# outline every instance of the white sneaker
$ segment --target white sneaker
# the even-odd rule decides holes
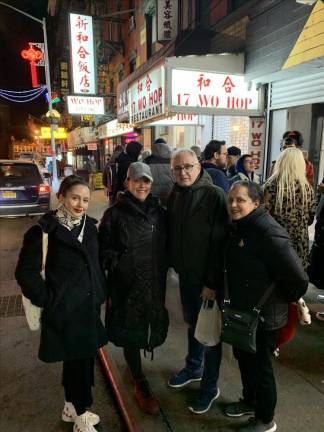
[[[64,407],[62,413],[62,420],[65,422],[75,422],[77,415],[75,408],[73,404],[69,402],[65,402]],[[92,412],[86,411],[87,412],[83,414],[86,414],[89,420],[89,424],[95,425],[99,423],[100,421],[100,417]]]
[[[91,423],[91,418],[88,414],[88,412],[85,412],[85,413],[81,415],[76,417],[73,427],[73,432],[97,432],[97,431],[93,426],[92,421]]]

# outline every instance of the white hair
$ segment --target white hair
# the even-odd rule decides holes
[[[196,162],[199,162],[196,154],[192,149],[188,148],[180,148],[182,149],[178,149],[173,152],[171,158],[171,162],[179,156],[179,155],[184,154],[188,154],[194,158]]]

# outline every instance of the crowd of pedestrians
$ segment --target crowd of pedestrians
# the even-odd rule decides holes
[[[25,235],[16,270],[16,277],[24,295],[35,305],[43,308],[39,358],[46,362],[63,362],[63,383],[65,398],[62,414],[63,421],[74,422],[74,432],[94,432],[100,416],[87,410],[92,404],[93,362],[97,349],[109,341],[122,348],[134,385],[135,397],[141,409],[148,414],[159,412],[159,406],[142,369],[141,350],[153,357],[153,350],[167,339],[169,320],[165,304],[167,268],[173,267],[178,275],[183,318],[187,325],[188,349],[184,366],[169,377],[168,387],[183,388],[196,381],[200,382],[199,395],[187,406],[192,413],[201,414],[207,412],[220,394],[218,382],[222,353],[221,341],[209,347],[195,339],[195,330],[202,302],[216,304],[221,309],[225,301],[242,313],[255,311],[259,314],[255,351],[249,352],[234,345],[233,350],[241,374],[242,396],[240,400],[225,407],[225,414],[230,417],[254,416],[238,430],[244,432],[276,432],[275,413],[277,396],[272,357],[278,342],[278,334],[288,321],[289,303],[298,301],[308,288],[308,270],[312,283],[324,290],[323,262],[324,252],[324,179],[320,186],[314,244],[309,254],[308,226],[313,222],[315,211],[315,194],[306,174],[307,162],[300,148],[301,135],[294,130],[283,136],[284,148],[273,166],[272,174],[261,188],[252,156],[233,146],[226,149],[225,141],[211,140],[200,156],[197,149],[182,149],[172,152],[166,141],[160,138],[152,144],[152,154],[143,155],[143,146],[134,140],[125,147],[117,146],[105,168],[103,177],[110,203],[102,218],[97,232],[95,220],[87,216],[91,187],[80,177],[68,176],[61,183],[58,208],[42,217]],[[48,233],[49,240],[44,281],[40,274],[42,263],[42,235]],[[105,326],[100,319],[100,305],[106,301]],[[324,319],[322,311],[317,318]]]

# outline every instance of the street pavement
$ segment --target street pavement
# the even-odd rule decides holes
[[[185,389],[175,390],[167,388],[167,381],[171,373],[183,367],[186,353],[186,328],[183,322],[179,297],[178,282],[176,274],[171,270],[168,275],[167,298],[167,305],[170,315],[170,326],[168,338],[164,345],[154,350],[154,360],[143,359],[144,371],[160,403],[161,409],[158,416],[149,416],[141,413],[136,404],[133,391],[133,386],[120,349],[109,343],[105,349],[110,361],[116,382],[124,403],[135,426],[134,430],[141,432],[236,431],[245,419],[231,419],[223,415],[224,404],[239,399],[241,390],[239,373],[236,362],[233,358],[230,347],[225,345],[219,383],[221,395],[209,412],[203,415],[195,415],[190,413],[187,407],[191,400],[197,396],[199,387],[196,383]],[[38,336],[28,330],[23,316],[1,318],[1,357],[0,361],[1,371],[0,407],[1,411],[0,429],[7,432],[66,431],[70,428],[58,420],[62,401],[62,391],[60,385],[60,364],[48,365],[36,360]],[[276,419],[279,432],[324,432],[324,323],[314,319],[311,326],[307,327],[298,326],[297,335],[291,343],[281,348],[280,357],[274,360],[274,366],[277,379],[278,401]],[[1,278],[0,282],[1,296],[18,294],[19,291],[13,279],[13,272],[23,231],[34,222],[16,219],[0,221],[0,241],[1,249],[0,262]],[[112,405],[110,395],[99,368],[96,372],[98,383],[95,389],[94,411],[104,418],[100,431],[120,431],[121,425]],[[89,214],[99,220],[107,206],[106,198],[103,191],[95,191]],[[316,295],[321,292],[311,285],[305,298],[316,312],[321,306],[316,303]]]

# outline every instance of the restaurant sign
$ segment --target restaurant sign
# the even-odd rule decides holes
[[[68,113],[78,115],[86,114],[97,115],[104,115],[104,99],[101,97],[71,96],[67,96],[68,108]]]
[[[73,92],[77,94],[85,94],[90,95],[96,93],[96,72],[94,56],[94,47],[93,34],[92,17],[90,16],[70,13],[70,45],[73,81]]]
[[[165,112],[165,71],[164,66],[160,66],[151,70],[130,85],[128,92],[128,100],[130,115],[129,123],[134,124],[142,123],[150,121],[155,118],[161,117]]]
[[[116,119],[99,126],[98,129],[99,135],[99,139],[110,138],[133,132],[135,130],[134,129],[130,124],[126,123],[119,123]]]
[[[261,100],[260,91],[256,90],[255,85],[250,85],[244,81],[244,76],[237,74],[215,73],[200,71],[176,69],[171,69],[171,96],[170,94],[171,103],[170,111],[175,112],[199,114],[248,115],[258,115],[261,111]]]
[[[252,157],[254,162],[254,167],[255,171],[258,175],[262,175],[263,167],[264,156],[265,136],[265,118],[263,117],[255,118],[257,117],[250,117],[249,140],[249,153]]]

